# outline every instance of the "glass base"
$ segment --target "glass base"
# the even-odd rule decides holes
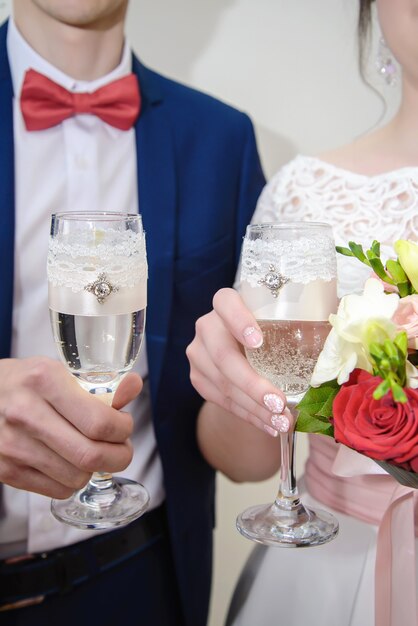
[[[106,529],[126,525],[139,517],[147,510],[149,502],[149,495],[146,489],[140,484],[125,478],[113,477],[111,487],[99,493],[90,489],[89,485],[82,490],[76,492],[69,498],[65,500],[52,499],[51,504],[51,512],[57,520],[81,529]]]
[[[332,515],[326,511],[309,509],[300,504],[290,509],[284,509],[274,503],[272,504],[254,506],[247,509],[237,517],[236,524],[238,530],[244,537],[264,545],[288,547],[307,547],[321,545],[330,541],[337,536],[339,528],[338,520]]]

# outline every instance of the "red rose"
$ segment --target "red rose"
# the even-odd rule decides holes
[[[409,401],[405,404],[393,402],[392,393],[388,393],[378,401],[373,398],[373,392],[382,380],[362,370],[356,369],[352,373],[348,382],[343,384],[333,403],[333,412],[334,436],[337,441],[373,459],[383,460],[411,471],[418,472],[418,390],[412,389],[404,389]]]

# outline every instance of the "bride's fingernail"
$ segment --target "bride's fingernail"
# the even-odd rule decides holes
[[[273,415],[271,418],[271,422],[276,430],[282,433],[285,433],[289,431],[290,425],[290,421],[287,416],[286,416],[282,414],[280,415]]]
[[[278,432],[278,431],[271,427],[267,425],[263,425],[263,427],[266,432],[273,437],[277,437],[279,433]]]
[[[258,348],[262,345],[263,341],[263,337],[261,332],[253,326],[248,326],[243,332],[244,340],[247,347],[254,348]]]
[[[263,399],[264,403],[268,410],[274,413],[279,414],[283,413],[284,407],[284,402],[279,395],[270,393],[269,394],[265,394]]]

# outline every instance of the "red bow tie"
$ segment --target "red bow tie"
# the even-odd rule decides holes
[[[105,122],[121,130],[129,130],[133,125],[139,114],[141,106],[141,98],[136,75],[130,74],[104,86],[91,93],[72,93],[43,75],[31,69],[26,72],[21,94],[21,108],[27,131],[43,130],[59,124],[64,120],[77,114],[84,113],[96,115]]]

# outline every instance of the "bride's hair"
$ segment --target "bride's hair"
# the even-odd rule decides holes
[[[364,59],[365,48],[369,38],[372,18],[371,14],[371,10],[372,4],[375,0],[359,0],[358,32],[359,44],[359,60],[360,70],[362,71],[363,67]]]
[[[372,6],[375,0],[359,0],[359,9],[357,29],[358,37],[358,62],[360,75],[364,83],[374,92],[381,102],[382,106],[382,113],[373,128],[379,124],[383,118],[386,111],[386,103],[385,99],[378,89],[368,80],[365,65],[365,57],[370,43],[370,39],[372,22]]]

